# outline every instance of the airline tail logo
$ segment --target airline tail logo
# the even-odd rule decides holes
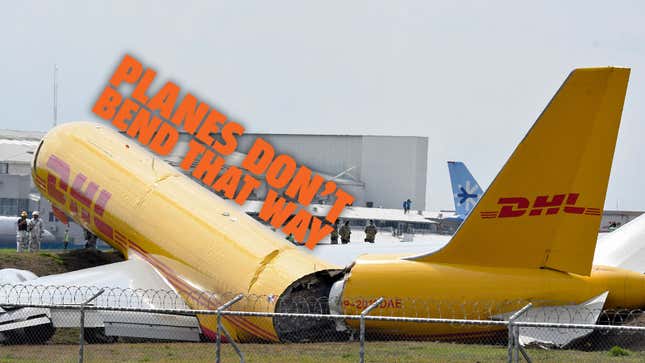
[[[459,186],[459,192],[455,195],[459,200],[459,205],[465,204],[466,210],[470,210],[475,205],[477,201],[479,196],[477,193],[480,189],[478,185],[471,185],[470,181],[467,181],[465,187],[460,185]]]
[[[483,211],[479,213],[482,219],[504,218],[512,218],[525,216],[532,217],[547,215],[554,215],[560,213],[599,216],[602,209],[582,207],[576,205],[579,197],[579,193],[570,193],[568,194],[544,195],[537,196],[531,205],[529,198],[523,197],[505,197],[499,198],[497,204],[501,206],[500,210],[490,211]]]
[[[482,193],[482,190],[472,175],[463,162],[449,161],[448,166],[455,206],[455,210],[460,217],[464,219],[475,206],[479,200]]]

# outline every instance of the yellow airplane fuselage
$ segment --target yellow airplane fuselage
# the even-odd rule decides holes
[[[407,317],[425,317],[459,319],[489,319],[496,315],[518,310],[531,301],[535,307],[545,306],[579,304],[609,290],[605,305],[607,309],[621,308],[634,309],[645,307],[645,275],[622,269],[595,265],[590,276],[584,276],[547,269],[500,268],[465,265],[454,265],[412,261],[390,256],[367,256],[357,260],[344,284],[342,303],[345,313],[358,314],[379,297],[384,297],[384,301],[372,311],[372,315],[387,315]],[[463,326],[428,324],[403,325],[387,321],[371,321],[369,326],[374,330],[386,333],[396,333],[405,330],[406,334],[439,336],[491,330],[491,326]]]
[[[141,258],[152,264],[184,298],[192,308],[213,309],[240,293],[261,298],[246,298],[234,305],[233,309],[263,311],[274,311],[277,299],[286,288],[300,277],[335,267],[300,251],[287,241],[252,219],[231,202],[222,199],[184,175],[131,140],[108,127],[92,123],[82,122],[61,125],[51,130],[42,141],[34,157],[33,178],[40,191],[53,205],[121,252],[128,258]],[[278,339],[271,320],[266,318],[227,317],[225,324],[237,340],[256,338],[269,341]],[[200,324],[207,330],[216,331],[215,319],[200,316]]]

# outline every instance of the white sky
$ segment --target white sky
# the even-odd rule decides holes
[[[445,160],[463,160],[484,188],[488,185],[572,68],[611,65],[633,67],[606,203],[608,209],[645,209],[645,196],[642,185],[645,161],[641,140],[645,134],[644,114],[645,64],[645,2],[557,1],[532,2],[508,1],[336,1],[312,2],[294,1],[200,2],[138,1],[0,1],[0,128],[46,130],[52,123],[52,75],[54,62],[60,66],[59,120],[68,121],[84,119],[99,121],[90,108],[123,53],[130,52],[159,71],[160,82],[170,79],[218,107],[253,132],[402,135],[429,136],[428,209],[453,208]]]

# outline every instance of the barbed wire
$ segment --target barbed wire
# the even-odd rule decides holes
[[[240,294],[235,292],[216,293],[207,291],[195,292],[183,296],[173,290],[137,289],[115,287],[12,284],[0,284],[0,306],[43,305],[79,305],[102,289],[104,292],[92,303],[94,307],[109,307],[178,310],[213,310]],[[524,300],[492,301],[485,300],[471,301],[403,298],[391,299],[386,298],[370,315],[379,316],[465,320],[506,320],[509,313],[519,310],[530,301]],[[641,319],[643,311],[639,309],[606,309],[601,311],[597,308],[578,306],[570,302],[542,300],[544,301],[531,301],[534,307],[523,321],[532,321],[567,324],[595,321],[602,325],[624,325],[645,326],[645,319]],[[326,297],[280,297],[276,295],[242,294],[244,298],[230,309],[240,311],[271,312],[305,314],[330,314],[330,300]],[[379,297],[354,297],[340,301],[342,315],[357,315]]]

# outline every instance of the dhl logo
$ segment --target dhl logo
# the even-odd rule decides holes
[[[576,206],[579,197],[579,193],[568,193],[570,194],[543,195],[537,196],[531,205],[529,199],[524,197],[500,197],[497,203],[502,206],[498,211],[484,211],[480,212],[480,216],[485,219],[498,218],[508,218],[524,216],[528,211],[528,216],[532,217],[544,215],[553,215],[561,212],[569,214],[586,215],[590,215],[597,216],[601,214],[600,208],[589,208]]]
[[[87,226],[94,225],[102,234],[111,239],[113,238],[113,228],[105,222],[102,218],[104,214],[106,205],[111,197],[111,193],[101,187],[96,183],[88,180],[87,176],[82,173],[76,174],[73,178],[69,164],[55,155],[51,155],[46,163],[48,173],[46,181],[36,174],[35,180],[39,187],[49,195],[58,204],[65,207],[76,220],[80,219]]]

